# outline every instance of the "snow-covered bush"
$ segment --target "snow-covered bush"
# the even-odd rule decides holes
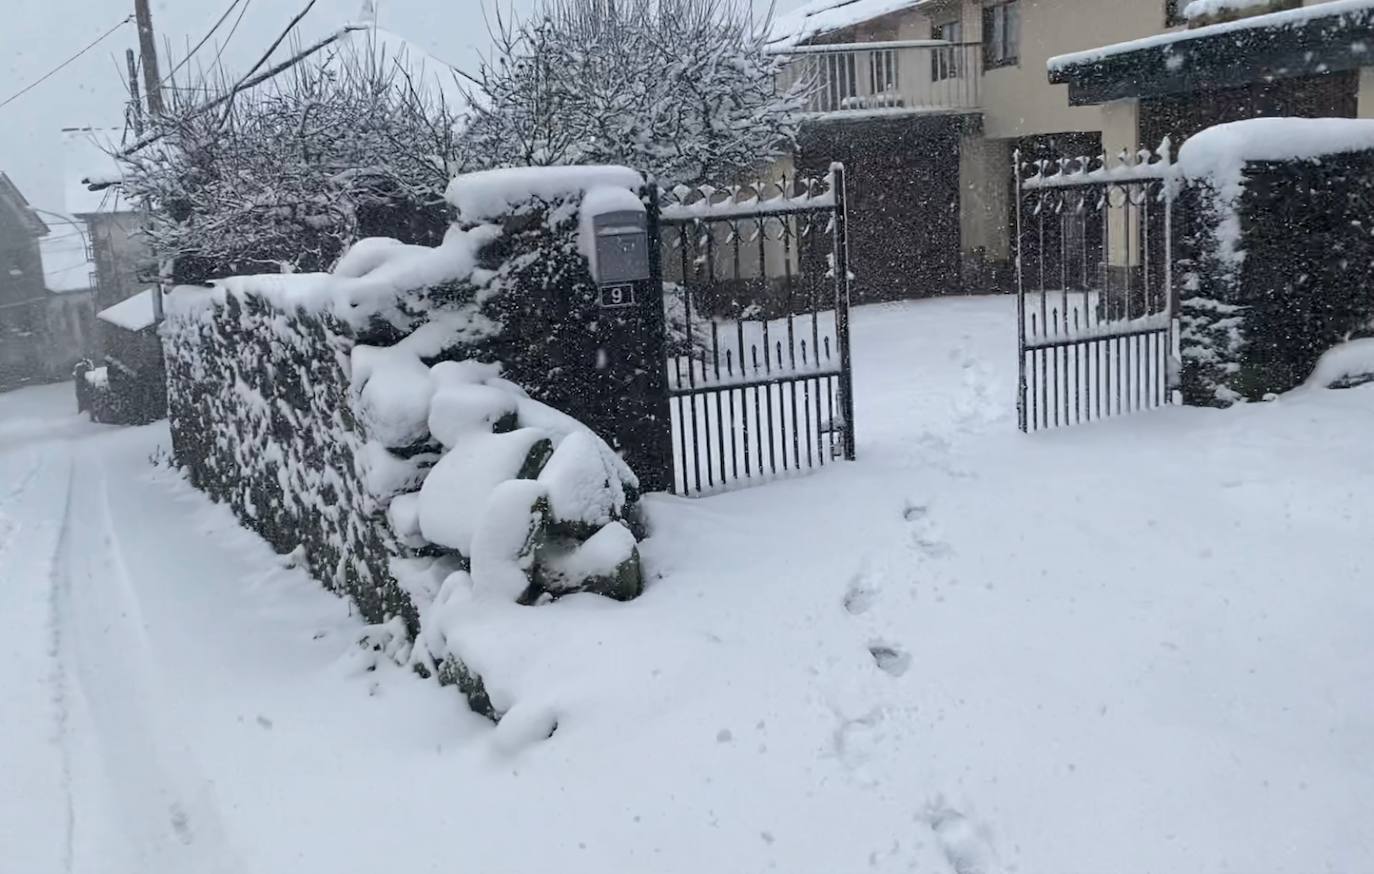
[[[524,21],[496,21],[494,54],[479,69],[464,134],[470,153],[490,167],[573,164],[622,164],[652,174],[665,183],[694,183],[732,178],[789,150],[795,140],[807,82],[781,94],[775,82],[782,60],[766,51],[767,20],[755,19],[749,5],[731,0],[547,0]]]
[[[1366,206],[1374,195],[1374,122],[1361,120],[1256,119],[1211,128],[1189,140],[1180,151],[1184,211],[1190,231],[1181,242],[1184,263],[1181,307],[1184,397],[1191,404],[1222,405],[1286,391],[1302,383],[1324,351],[1367,330],[1374,313],[1374,231]]]
[[[237,82],[222,74],[195,87],[170,91],[168,111],[150,120],[149,144],[123,159],[123,194],[133,202],[149,201],[153,207],[147,235],[157,261],[174,264],[176,281],[183,283],[257,271],[288,272],[328,270],[351,243],[367,236],[391,236],[409,243],[437,244],[451,219],[442,195],[448,180],[464,161],[453,123],[459,108],[448,105],[440,89],[430,87],[408,57],[394,57],[366,33],[351,34],[338,45],[253,88],[235,92]]]
[[[594,298],[588,265],[578,248],[578,205],[587,185],[637,189],[643,180],[625,168],[539,169],[460,177],[449,194],[462,219],[436,248],[370,238],[354,245],[331,272],[228,277],[204,287],[178,287],[169,297],[163,334],[169,368],[170,416],[176,457],[195,485],[229,504],[242,521],[284,553],[298,551],[304,564],[328,587],[352,598],[374,627],[370,648],[411,660],[419,670],[462,686],[477,709],[497,715],[483,700],[482,681],[439,631],[421,636],[422,647],[400,644],[397,628],[416,636],[440,593],[462,590],[483,601],[532,606],[579,591],[624,600],[640,594],[638,479],[594,429],[558,409],[616,411],[598,382],[592,314],[579,303]]]

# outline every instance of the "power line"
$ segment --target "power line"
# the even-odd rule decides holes
[[[132,15],[122,20],[91,43],[34,82],[26,86],[0,103],[0,109],[32,90],[52,77],[112,35],[121,27],[129,23],[134,19]]]
[[[243,0],[233,0],[228,7],[205,35],[162,80],[163,85],[173,80],[176,73],[189,62],[194,55],[205,45],[239,5]]]
[[[223,52],[236,33],[239,26],[252,0],[245,0],[235,21],[223,43],[219,44],[216,51],[215,64],[218,65]]]

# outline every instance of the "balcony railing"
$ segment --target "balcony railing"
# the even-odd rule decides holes
[[[921,40],[793,47],[781,52],[788,60],[778,83],[784,89],[801,86],[806,94],[805,111],[815,114],[844,114],[848,113],[891,114],[968,110],[978,108],[982,66],[982,45],[978,43],[955,43],[937,40]]]

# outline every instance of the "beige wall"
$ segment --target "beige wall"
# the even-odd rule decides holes
[[[960,203],[962,250],[968,253],[982,247],[990,260],[1003,260],[1010,257],[1010,237],[1008,229],[1012,169],[1009,144],[976,136],[967,136],[961,141],[960,158],[961,196]]]
[[[1069,107],[1067,87],[1048,84],[1047,61],[1053,56],[1132,39],[1164,31],[1164,0],[1021,0],[1021,36],[1019,64],[985,71],[982,93],[986,136],[998,138],[1071,131],[1093,131],[1103,129],[1102,110],[1098,107]],[[966,0],[967,16],[976,17],[975,38],[981,39],[981,1]]]

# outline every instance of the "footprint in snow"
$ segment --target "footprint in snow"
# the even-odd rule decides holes
[[[878,667],[886,673],[894,677],[901,677],[907,672],[911,664],[911,655],[895,645],[880,641],[876,641],[869,645],[869,651]]]
[[[929,558],[943,558],[953,553],[952,547],[944,540],[938,525],[930,517],[929,505],[917,504],[908,501],[903,511],[903,519],[910,524],[913,545]]]
[[[997,865],[988,830],[977,825],[959,811],[946,805],[942,799],[936,799],[927,811],[926,821],[934,833],[943,854],[956,874],[997,874],[1002,869]]]
[[[843,606],[849,614],[857,616],[868,612],[876,601],[877,592],[866,583],[862,574],[855,577],[850,583],[843,600]]]

